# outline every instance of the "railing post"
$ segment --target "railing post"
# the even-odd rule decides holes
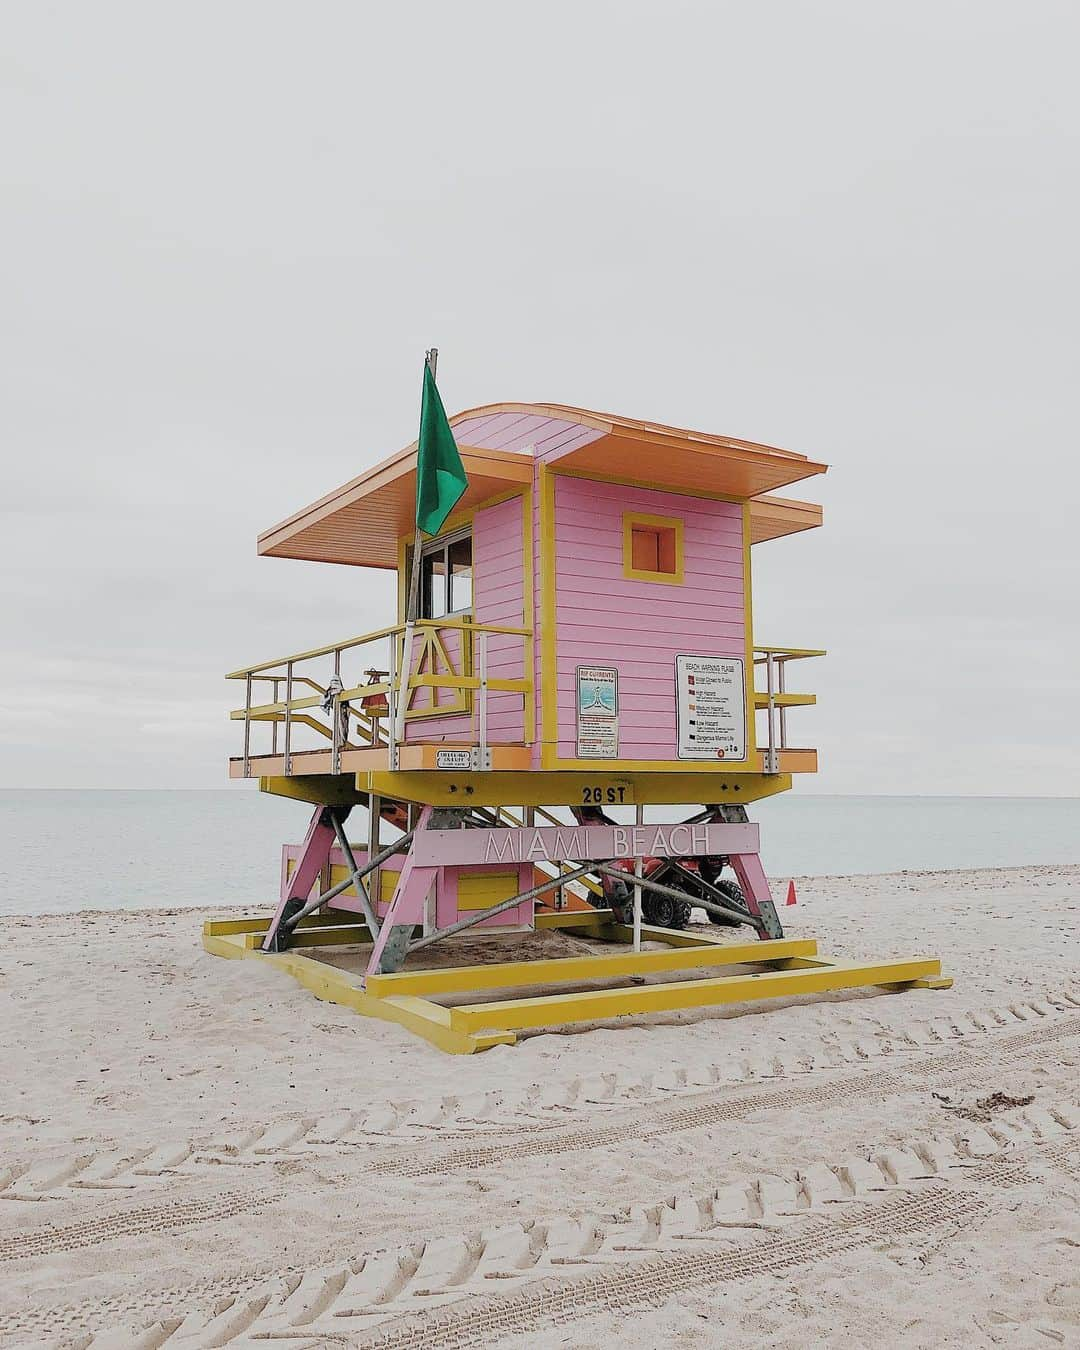
[[[246,686],[244,732],[243,769],[243,774],[245,778],[249,776],[250,770],[250,734],[251,722],[250,718],[252,687],[252,676],[250,672],[246,676]]]
[[[475,632],[479,673],[479,683],[477,704],[478,714],[478,747],[476,769],[484,771],[491,769],[491,756],[488,744],[488,686],[487,645],[488,635],[486,631]]]
[[[271,720],[272,738],[271,753],[276,756],[278,749],[278,721],[276,715]],[[272,690],[273,688],[272,701],[276,704],[279,700],[279,690],[280,680],[277,678],[272,678]]]
[[[336,649],[334,653],[334,677],[337,681],[339,686],[333,697],[331,711],[332,723],[331,728],[332,750],[332,772],[336,777],[341,770],[342,731],[341,724],[340,649]]]
[[[633,936],[633,949],[636,953],[641,951],[642,897],[643,859],[640,855],[635,857],[634,864],[635,885],[633,895],[633,910],[632,914]],[[639,803],[636,807],[635,817],[636,825],[640,828],[644,823],[644,807]]]
[[[775,674],[773,652],[766,652],[767,698],[768,745],[765,772],[769,774],[776,774],[778,770],[778,761],[776,745],[776,733]]]
[[[781,751],[787,748],[787,739],[786,722],[787,708],[782,702],[779,709],[779,743]],[[787,658],[782,656],[777,660],[778,672],[778,691],[781,696],[786,693],[786,670]]]
[[[381,812],[382,800],[380,796],[369,792],[368,803],[369,810],[368,831],[368,862],[377,857],[381,849]],[[368,883],[368,892],[373,911],[378,916],[380,903],[382,898],[382,866],[372,869]]]
[[[397,685],[397,647],[396,632],[390,636],[388,663],[389,670],[388,677],[389,686],[387,700],[388,707],[387,718],[388,761],[390,770],[397,771],[399,762],[397,739],[397,702],[398,698]]]
[[[284,729],[284,776],[290,776],[292,769],[291,740],[291,706],[293,694],[293,663],[290,659],[287,663],[286,672],[286,691]]]

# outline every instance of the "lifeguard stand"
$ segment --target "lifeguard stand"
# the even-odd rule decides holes
[[[790,743],[788,714],[816,697],[788,686],[791,665],[824,652],[755,645],[751,617],[751,552],[760,543],[821,525],[820,507],[771,494],[824,472],[827,466],[790,451],[557,405],[505,403],[469,410],[450,419],[469,485],[440,536],[422,542],[420,617],[406,623],[405,587],[412,563],[417,452],[410,446],[259,536],[260,554],[398,572],[398,620],[381,630],[231,672],[244,689],[242,753],[230,761],[231,778],[258,778],[261,790],[310,802],[315,807],[305,840],[284,850],[279,901],[272,917],[208,923],[203,943],[217,954],[274,960],[325,998],[404,1024],[446,1049],[465,1052],[513,1040],[516,1029],[862,985],[945,987],[933,958],[855,964],[819,957],[813,940],[784,938],[746,806],[791,787],[793,774],[816,772],[817,751]],[[455,964],[453,938],[464,931],[499,936],[513,955],[514,933],[555,928],[583,938],[580,955],[525,961]],[[355,946],[360,960],[354,975],[317,958],[329,946]],[[347,838],[345,820],[356,807],[367,813],[364,843]],[[527,996],[464,1002],[461,995],[525,988]],[[448,963],[434,968],[418,953],[442,940]],[[691,906],[705,910],[717,926],[686,928]],[[752,942],[732,940],[742,924]],[[672,806],[692,804],[673,822]]]

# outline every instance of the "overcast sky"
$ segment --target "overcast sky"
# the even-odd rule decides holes
[[[447,410],[508,399],[561,401],[789,447],[833,465],[803,491],[826,504],[826,529],[755,548],[757,641],[830,648],[805,674],[821,705],[792,714],[793,739],[821,747],[822,773],[804,791],[1077,795],[1078,588],[1076,399],[1080,12],[1068,3],[595,3],[497,4],[56,3],[0,3],[2,579],[0,738],[4,786],[221,786],[234,736],[226,669],[382,626],[393,614],[387,574],[256,557],[255,534],[414,437],[423,349],[436,343]]]

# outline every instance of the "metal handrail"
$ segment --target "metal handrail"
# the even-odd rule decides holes
[[[755,644],[753,649],[755,653],[763,653],[760,659],[755,656],[754,665],[763,664],[769,655],[779,659],[796,659],[827,656],[827,651],[823,649],[798,649],[787,647],[774,647],[762,646]]]
[[[333,772],[340,772],[341,752],[350,746],[339,721],[341,705],[347,704],[363,741],[374,747],[387,748],[395,761],[402,701],[406,704],[405,718],[431,715],[429,709],[411,710],[407,708],[414,690],[431,688],[434,703],[439,689],[457,690],[464,699],[475,690],[479,748],[475,754],[476,768],[490,768],[488,737],[488,693],[519,693],[524,700],[527,726],[533,718],[532,627],[475,623],[468,617],[417,620],[411,627],[414,632],[456,631],[462,634],[462,671],[436,674],[412,670],[411,652],[405,670],[399,676],[409,625],[401,623],[301,653],[230,672],[225,678],[245,680],[245,705],[230,712],[231,720],[244,720],[244,776],[250,775],[252,721],[270,721],[273,725],[273,753],[278,753],[277,727],[283,723],[285,774],[291,773],[293,720],[312,725],[308,711],[322,704],[328,687],[294,669],[298,663],[333,656],[334,673],[340,681],[342,653],[375,642],[388,641],[390,671],[387,680],[340,690],[335,697],[329,725],[315,727],[330,739]],[[488,639],[491,634],[519,637],[525,645],[522,678],[488,678]],[[367,699],[384,695],[388,706],[386,716],[372,715],[350,705],[354,699]],[[253,682],[271,683],[274,701],[257,705],[252,701]],[[294,697],[294,687],[300,683],[315,692]],[[478,668],[474,673],[470,653],[474,653]],[[280,698],[280,684],[285,683],[285,698]],[[304,712],[305,716],[295,720],[292,714]],[[422,667],[422,651],[417,664]]]
[[[404,633],[406,625],[401,623],[372,632],[306,651],[263,662],[228,673],[225,679],[243,679],[277,667],[338,653],[395,635]],[[452,629],[527,637],[533,637],[532,628],[497,625],[476,624],[470,621],[446,618],[448,619],[414,620],[414,628]]]
[[[791,660],[825,656],[825,649],[799,649],[787,647],[767,647],[754,644],[753,666],[765,665],[767,688],[763,691],[751,690],[752,698],[759,692],[765,693],[767,698],[764,708],[767,714],[767,741],[764,770],[768,774],[779,773],[779,753],[787,749],[787,706],[782,700],[786,692],[786,663]]]

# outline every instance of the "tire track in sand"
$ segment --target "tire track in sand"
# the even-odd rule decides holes
[[[225,1167],[262,1168],[279,1160],[328,1157],[354,1150],[369,1151],[390,1134],[410,1140],[469,1140],[516,1131],[526,1134],[564,1129],[568,1115],[595,1114],[729,1088],[809,1075],[984,1038],[995,1040],[1017,1029],[1069,1021],[1080,1007],[1080,992],[1058,989],[1036,997],[907,1024],[898,1032],[876,1022],[871,1033],[860,1037],[824,1037],[739,1060],[691,1066],[651,1075],[599,1074],[507,1092],[494,1091],[424,1102],[385,1103],[369,1110],[344,1110],[324,1115],[298,1115],[197,1141],[123,1149],[83,1150],[73,1154],[0,1166],[0,1201],[36,1202],[76,1194],[104,1194],[167,1187],[172,1178],[205,1175]]]
[[[286,1340],[292,1349],[333,1343],[412,1350],[484,1344],[497,1337],[591,1314],[604,1308],[623,1309],[696,1286],[781,1270],[878,1242],[972,1219],[991,1207],[985,1188],[1019,1185],[1018,1172],[1038,1163],[1057,1165],[1080,1143],[1080,1105],[1069,1103],[1017,1111],[946,1134],[920,1136],[861,1154],[824,1160],[786,1172],[758,1174],[719,1189],[681,1192],[622,1214],[546,1217],[416,1243],[268,1281],[213,1303],[186,1308],[141,1328],[113,1324],[79,1342],[89,1350],[182,1349],[216,1346],[253,1347]]]
[[[434,1144],[424,1148],[399,1148],[362,1165],[361,1173],[415,1177],[481,1169],[503,1163],[511,1146],[515,1158],[554,1155],[610,1148],[614,1131],[624,1131],[638,1143],[661,1138],[671,1134],[735,1122],[767,1109],[815,1108],[875,1095],[886,1096],[925,1086],[945,1073],[964,1072],[1002,1062],[995,1048],[969,1047],[903,1064],[903,1068],[839,1075],[824,1083],[798,1083],[774,1088],[766,1087],[733,1095],[731,1089],[697,1094],[692,1101],[660,1109],[625,1111],[615,1120],[606,1119],[600,1126],[571,1126],[488,1142]],[[1046,1057],[1057,1059],[1060,1045],[1080,1037],[1080,1018],[1075,1018],[996,1039],[993,1046],[1013,1057],[1022,1052],[1028,1065]]]
[[[1080,1036],[1080,1018],[1072,1018],[1000,1037],[984,1049],[963,1048],[903,1065],[903,1071],[883,1070],[837,1076],[828,1082],[758,1088],[733,1095],[730,1088],[695,1096],[691,1101],[673,1103],[658,1110],[655,1103],[645,1101],[613,1122],[607,1119],[595,1127],[570,1126],[486,1142],[402,1148],[348,1170],[350,1180],[367,1175],[423,1177],[503,1165],[511,1146],[515,1157],[557,1155],[610,1147],[613,1128],[626,1131],[637,1143],[647,1143],[677,1133],[729,1124],[769,1109],[811,1109],[850,1102],[856,1099],[907,1092],[952,1071],[965,1071],[1001,1063],[1000,1050],[1011,1056],[1023,1054],[1025,1064],[1036,1064],[1043,1056],[1058,1057],[1060,1044]],[[0,1241],[0,1263],[101,1244],[147,1233],[162,1232],[225,1220],[274,1202],[287,1194],[286,1184],[267,1189],[260,1178],[259,1190],[225,1192],[208,1198],[179,1199],[115,1214],[17,1232]]]
[[[189,1199],[142,1207],[121,1212],[23,1232],[17,1231],[0,1240],[0,1262],[30,1258],[95,1246],[125,1238],[138,1237],[154,1233],[167,1233],[196,1225],[229,1219],[271,1203],[279,1196],[237,1192],[224,1192],[205,1199]]]

